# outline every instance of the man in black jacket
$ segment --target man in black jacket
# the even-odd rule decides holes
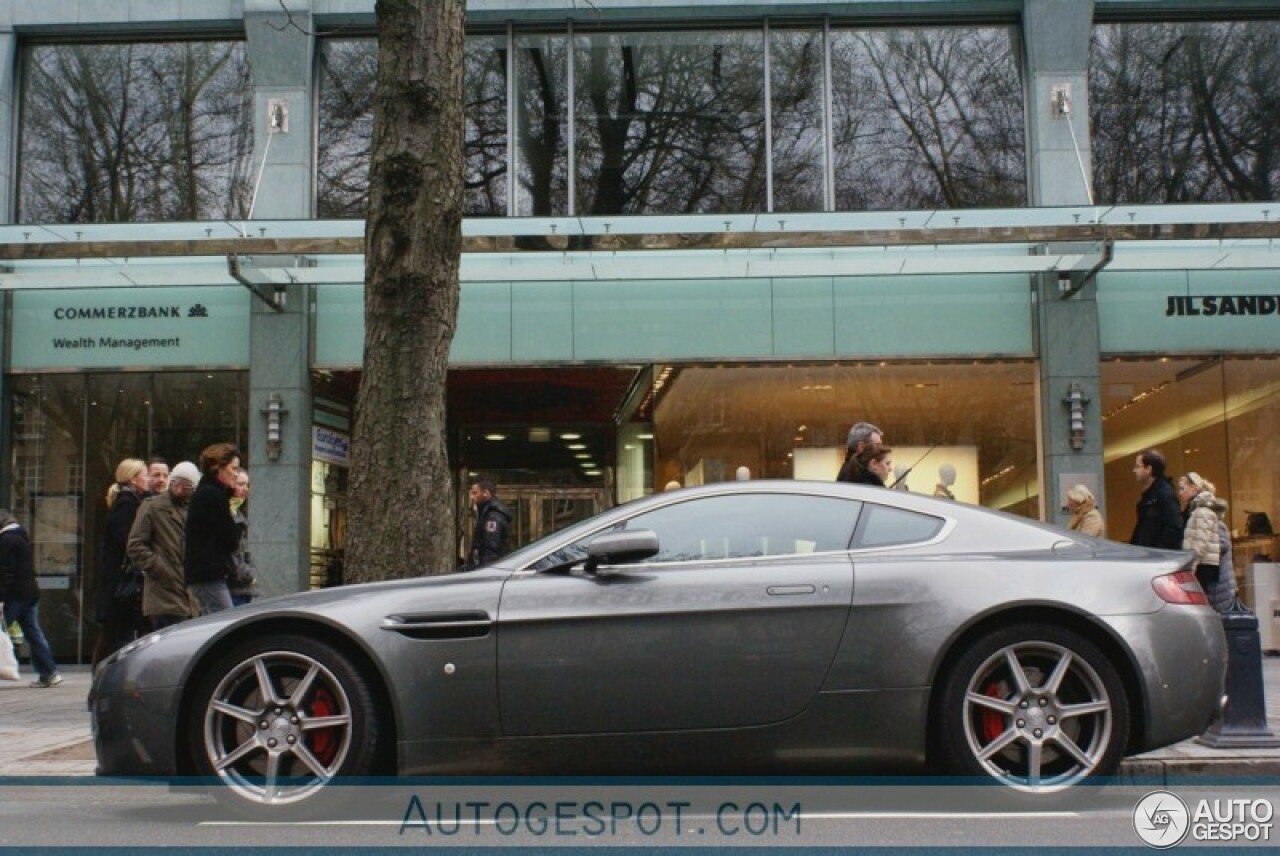
[[[1166,464],[1163,456],[1158,450],[1148,449],[1137,455],[1133,472],[1143,492],[1137,504],[1137,521],[1130,540],[1132,544],[1143,546],[1177,550],[1182,548],[1184,524],[1178,500],[1165,474]]]
[[[469,495],[476,517],[466,569],[474,569],[490,563],[508,552],[508,535],[512,513],[496,498],[496,485],[488,479],[476,479],[470,486]]]
[[[16,621],[21,628],[30,651],[32,664],[39,678],[30,685],[36,688],[49,688],[57,686],[63,682],[38,619],[39,590],[34,573],[33,551],[27,533],[9,511],[0,509],[0,599],[2,603],[3,623],[0,632],[6,632],[9,625]]]

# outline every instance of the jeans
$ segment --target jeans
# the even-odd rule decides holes
[[[201,616],[232,608],[230,593],[226,582],[209,582],[207,583],[188,583],[187,587],[198,603]]]
[[[13,600],[4,603],[4,626],[6,630],[9,625],[16,621],[22,630],[31,655],[32,664],[39,677],[46,680],[58,671],[47,640],[38,621],[38,605],[36,600]]]

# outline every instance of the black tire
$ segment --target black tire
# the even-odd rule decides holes
[[[1113,775],[1124,755],[1129,729],[1129,704],[1116,668],[1098,647],[1078,633],[1053,625],[1020,624],[997,629],[972,643],[940,680],[936,744],[944,770],[953,775],[990,778],[1014,790],[1039,794],[1061,792],[1084,781]]]
[[[345,656],[327,643],[292,634],[248,640],[229,651],[203,672],[189,708],[188,741],[197,775],[213,785],[213,796],[237,813],[258,817],[302,816],[323,810],[325,793],[334,791],[336,781],[378,774],[380,723],[374,699],[367,682]]]

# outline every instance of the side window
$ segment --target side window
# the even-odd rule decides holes
[[[659,536],[660,552],[649,562],[673,562],[789,555],[846,550],[862,503],[842,498],[760,493],[745,495],[705,497],[676,503],[631,517],[616,528],[631,530],[651,529]],[[583,558],[593,534],[556,551],[532,566],[535,571]]]
[[[866,504],[854,542],[855,549],[915,543],[927,541],[935,536],[945,524],[943,519],[920,513],[873,504]]]

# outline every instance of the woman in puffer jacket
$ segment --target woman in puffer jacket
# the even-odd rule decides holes
[[[1220,582],[1222,542],[1219,531],[1219,520],[1215,507],[1217,503],[1214,485],[1194,472],[1190,472],[1180,478],[1178,484],[1178,495],[1182,504],[1185,523],[1183,549],[1190,550],[1196,554],[1195,574],[1204,592],[1208,593]]]
[[[1237,599],[1237,588],[1234,574],[1231,537],[1223,518],[1228,506],[1224,500],[1215,497],[1213,508],[1218,517],[1218,528],[1220,548],[1220,563],[1219,580],[1211,589],[1206,591],[1212,606],[1220,613],[1228,612]]]

